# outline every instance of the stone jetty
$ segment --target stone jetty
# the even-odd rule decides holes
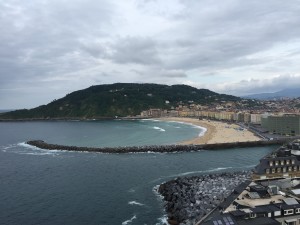
[[[26,142],[28,144],[42,149],[51,150],[77,151],[86,152],[90,152],[113,153],[133,153],[133,152],[137,153],[156,152],[160,153],[183,152],[195,151],[204,150],[212,150],[233,148],[250,147],[264,146],[271,145],[280,145],[288,141],[285,139],[281,139],[279,140],[264,140],[248,142],[221,143],[215,144],[193,145],[156,145],[148,146],[112,147],[87,147],[71,146],[52,144],[47,143],[41,140],[34,140]]]
[[[243,182],[250,179],[251,171],[241,171],[243,172],[238,172],[214,174],[208,174],[199,176],[187,177],[180,177],[162,184],[159,187],[158,192],[163,196],[165,203],[165,208],[168,218],[169,225],[193,225],[222,202],[225,198],[229,196],[236,187]]]

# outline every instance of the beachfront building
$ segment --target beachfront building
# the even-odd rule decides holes
[[[156,118],[161,117],[162,113],[162,110],[160,109],[149,109],[149,110],[141,112],[141,117],[151,117]]]
[[[250,123],[251,121],[251,114],[249,113],[244,113],[244,122],[246,123]]]
[[[251,114],[250,117],[250,122],[253,124],[261,124],[261,114]]]
[[[271,179],[286,178],[300,178],[300,139],[295,140],[286,146],[281,147],[276,151],[266,156],[261,159],[259,164],[254,169],[252,177],[253,180]]]
[[[275,134],[283,135],[287,135],[291,136],[300,135],[300,115],[294,114],[285,114],[281,115],[271,115],[263,116],[261,120],[262,127],[269,131],[270,133]]]
[[[295,184],[300,182],[299,180],[294,180],[294,184],[287,179],[282,180],[276,180],[268,181],[243,183],[233,191],[231,195],[224,200],[218,207],[217,210],[213,211],[211,214],[198,224],[203,225],[300,225],[300,207],[299,194],[299,190]],[[289,192],[295,192],[294,196],[290,196]]]

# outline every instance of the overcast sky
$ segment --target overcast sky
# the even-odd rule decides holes
[[[300,1],[266,0],[153,0],[0,0],[0,109],[29,108],[48,103],[73,91],[86,88],[92,85],[126,82],[174,84],[186,84],[199,88],[206,88],[221,93],[232,94],[240,96],[253,93],[270,92],[300,86]]]

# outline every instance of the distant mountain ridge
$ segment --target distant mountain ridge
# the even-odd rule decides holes
[[[241,96],[244,98],[259,99],[263,100],[272,99],[277,99],[285,97],[294,98],[300,97],[300,88],[294,88],[292,89],[285,89],[277,92],[271,93],[262,93],[250,95],[245,96]]]
[[[191,103],[200,104],[205,104],[214,102],[229,101],[238,101],[240,98],[234,96],[216,93],[206,89],[199,89],[185,85],[172,85],[172,86],[156,84],[117,83],[115,84],[109,84],[93,86],[86,89],[73,92],[60,99],[54,101],[46,105],[42,105],[36,108],[20,110],[0,114],[0,119],[12,119],[39,118],[43,119],[52,118],[102,118],[106,117],[111,118],[117,116],[139,115],[141,111],[150,109],[151,108],[170,109],[176,106],[180,103],[187,104]]]

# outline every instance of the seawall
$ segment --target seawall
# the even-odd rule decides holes
[[[273,145],[282,145],[292,140],[290,139],[280,139],[276,140],[264,140],[248,142],[221,143],[217,144],[190,145],[157,145],[147,146],[113,147],[86,147],[72,146],[52,144],[47,143],[41,140],[32,140],[25,143],[42,149],[51,150],[76,151],[85,152],[90,152],[113,153],[135,153],[156,152],[161,153],[165,152],[169,153],[174,152],[185,152],[203,150],[213,150],[233,148],[255,147]]]

